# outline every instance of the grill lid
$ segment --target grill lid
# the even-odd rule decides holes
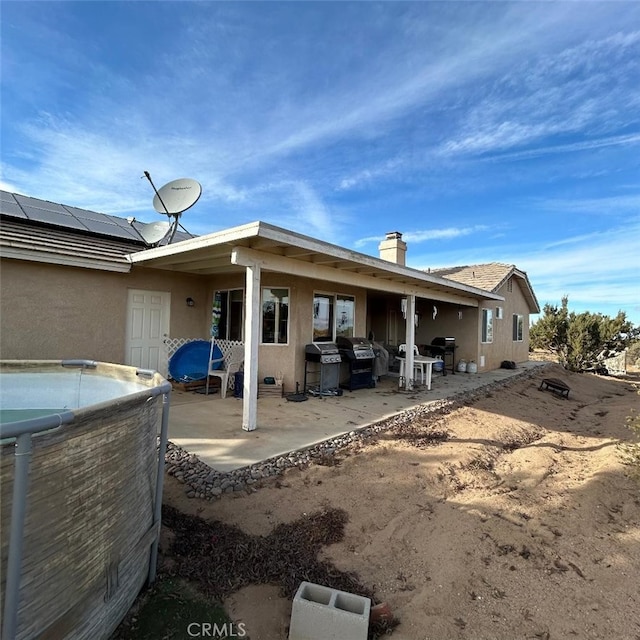
[[[455,337],[436,337],[431,341],[431,345],[434,346],[449,347],[455,345]]]
[[[349,356],[354,357],[357,359],[372,359],[376,357],[371,344],[367,339],[360,337],[346,337],[340,336],[335,340],[340,351]]]
[[[306,345],[305,350],[305,354],[335,354],[339,353],[337,345],[334,343],[311,343]]]
[[[336,344],[332,343],[313,343],[305,345],[305,358],[307,362],[319,362],[323,364],[327,364],[340,363],[342,358]]]

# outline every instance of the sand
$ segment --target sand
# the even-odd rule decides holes
[[[448,440],[426,446],[405,434],[386,432],[372,442],[339,455],[339,465],[294,469],[252,493],[225,494],[215,503],[186,499],[183,485],[168,477],[164,501],[188,513],[234,525],[253,535],[268,535],[273,527],[331,507],[345,509],[349,518],[343,541],[323,548],[322,556],[342,571],[352,571],[375,592],[375,603],[386,602],[399,622],[392,636],[395,640],[502,639],[528,638],[640,640],[640,482],[629,476],[629,468],[622,464],[617,442],[634,438],[624,422],[633,409],[640,410],[637,382],[585,374],[570,373],[553,364],[530,378],[522,378],[420,428],[426,433],[448,434]],[[251,640],[286,639],[292,602],[280,596],[276,585],[251,585],[232,594],[224,603],[233,620],[244,623]],[[542,377],[561,378],[572,388],[568,400],[538,388]]]

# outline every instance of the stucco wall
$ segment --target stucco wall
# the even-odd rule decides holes
[[[495,293],[505,297],[505,301],[486,301],[482,302],[478,311],[478,337],[479,349],[477,362],[480,370],[486,371],[499,368],[503,360],[511,360],[515,362],[524,362],[528,360],[529,348],[529,308],[520,286],[520,279],[512,276],[511,280],[512,284],[510,292],[508,282]],[[481,317],[483,308],[493,309],[493,343],[481,343]],[[520,343],[513,340],[513,314],[520,314],[524,315],[523,328],[523,339]],[[499,306],[503,307],[503,320],[496,319],[496,308]],[[485,359],[484,367],[480,366],[480,360],[483,355]]]
[[[260,382],[265,376],[274,376],[279,372],[283,372],[286,391],[295,391],[297,381],[302,389],[304,380],[305,360],[304,346],[313,340],[313,297],[315,292],[350,295],[355,297],[355,330],[357,335],[366,336],[366,291],[359,288],[336,284],[320,280],[311,280],[286,274],[263,271],[261,275],[261,287],[288,288],[290,297],[289,340],[287,345],[273,344],[260,344],[259,349],[259,357],[258,378]],[[208,299],[211,302],[214,291],[245,287],[244,275],[234,274],[229,276],[211,278]]]
[[[477,352],[477,309],[473,307],[466,307],[437,302],[424,302],[420,301],[417,306],[422,312],[419,325],[416,331],[416,343],[420,345],[429,345],[435,337],[454,337],[456,342],[455,363],[462,357],[466,360],[475,359]],[[437,316],[433,319],[433,309],[434,303],[437,309]],[[447,369],[451,365],[447,357]]]
[[[129,288],[171,292],[170,337],[208,339],[212,296],[216,289],[245,289],[245,276],[241,273],[212,277],[186,275],[137,267],[125,274],[4,259],[1,264],[0,310],[1,314],[0,357],[7,359],[40,359],[85,358],[121,363],[125,361],[127,298]],[[422,314],[416,333],[416,344],[428,345],[435,336],[455,336],[457,346],[456,359],[475,360],[483,371],[497,368],[505,358],[520,362],[528,360],[529,326],[528,307],[517,278],[513,278],[512,292],[505,285],[499,293],[505,296],[505,302],[484,301],[479,309],[435,302],[438,309],[436,318],[432,318],[433,302],[417,300],[417,308]],[[373,327],[378,341],[387,321],[387,309],[381,322],[379,318],[380,309],[367,310],[367,290],[360,288],[263,271],[261,286],[290,288],[290,314],[289,343],[285,345],[259,345],[259,379],[283,372],[287,389],[294,390],[296,382],[303,383],[305,363],[304,346],[312,341],[314,291],[355,296],[355,335],[366,337]],[[494,310],[494,340],[492,344],[480,344],[482,306]],[[524,313],[523,342],[514,342],[512,338],[512,313]],[[504,318],[500,321],[495,318],[495,306],[503,306]],[[195,306],[187,307],[186,297],[194,298]],[[484,368],[480,366],[480,356],[485,356]]]
[[[85,358],[117,363],[124,363],[128,289],[167,291],[171,293],[170,334],[186,337],[200,337],[210,312],[208,307],[197,302],[206,299],[208,292],[207,279],[195,276],[181,275],[147,269],[139,269],[126,274],[6,259],[1,264],[0,309],[1,313],[0,356],[5,359],[48,359]],[[186,297],[193,297],[197,305],[191,308],[186,305]]]

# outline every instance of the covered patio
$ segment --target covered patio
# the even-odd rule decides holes
[[[218,394],[208,395],[174,390],[171,400],[169,440],[217,471],[230,472],[289,452],[308,448],[320,442],[360,429],[421,405],[440,401],[464,392],[476,390],[515,376],[526,374],[542,363],[528,361],[515,370],[501,369],[481,374],[434,375],[431,392],[419,384],[410,392],[398,387],[398,377],[384,376],[375,388],[344,392],[343,396],[311,397],[302,402],[290,402],[284,398],[264,397],[257,400],[257,429],[250,431],[242,430],[243,400],[229,395],[224,399]]]
[[[417,319],[416,301],[421,299],[457,308],[473,309],[473,328],[467,332],[477,342],[477,317],[480,300],[503,301],[503,296],[404,266],[404,252],[407,248],[395,231],[387,241],[392,254],[401,253],[403,258],[386,259],[376,258],[260,222],[173,244],[149,249],[128,256],[134,266],[166,272],[190,274],[210,278],[211,290],[244,288],[244,296],[242,340],[244,344],[244,392],[238,427],[251,432],[265,419],[258,416],[258,380],[280,371],[287,385],[302,379],[304,364],[304,346],[313,340],[313,299],[318,293],[345,294],[354,308],[349,337],[365,336],[376,331],[374,314],[368,309],[367,298],[370,294],[395,298],[398,311],[402,300],[402,320],[396,323],[398,343],[406,344],[406,371],[414,371],[414,350]],[[278,295],[278,308],[282,307],[283,325],[274,330],[274,321],[262,313],[270,306],[261,297],[264,290]],[[405,391],[413,396],[413,380],[408,375],[405,380]],[[238,434],[233,441],[242,441],[252,437]],[[202,316],[203,326],[212,319]],[[211,309],[210,303],[199,308]],[[330,338],[335,338],[332,328]]]

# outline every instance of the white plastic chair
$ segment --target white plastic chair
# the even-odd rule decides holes
[[[421,383],[424,384],[425,380],[425,371],[424,364],[414,360],[414,377],[418,372],[420,373]],[[405,360],[406,358],[406,344],[400,344],[398,348],[399,352],[405,354]],[[417,345],[414,345],[414,355],[419,356],[420,354]]]
[[[220,390],[222,399],[226,397],[227,389],[232,389],[235,381],[235,373],[241,369],[244,359],[244,344],[238,341],[222,340],[215,340],[215,346],[217,346],[222,354],[222,358],[213,358],[214,345],[213,340],[211,345],[209,368],[206,386],[207,395],[209,391],[209,377],[219,377],[221,380]],[[217,364],[219,368],[215,368]]]

